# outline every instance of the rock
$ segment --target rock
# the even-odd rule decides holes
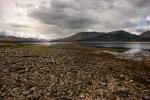
[[[51,99],[67,99],[71,100],[75,98],[85,99],[87,98],[91,100],[99,99],[106,100],[113,100],[117,98],[117,100],[125,100],[123,99],[131,100],[135,100],[139,99],[148,100],[150,91],[148,87],[149,87],[149,72],[146,70],[149,69],[149,65],[145,64],[145,62],[134,62],[120,59],[116,59],[113,55],[105,53],[101,53],[97,54],[92,52],[96,51],[100,52],[107,49],[105,48],[83,48],[76,46],[75,47],[62,45],[62,46],[45,47],[47,46],[24,46],[16,48],[9,48],[5,49],[0,47],[0,98],[7,99],[27,99],[31,100],[36,99],[40,99],[42,100],[46,98]],[[113,49],[107,48],[110,52]]]
[[[36,87],[31,87],[33,88],[30,88],[31,93],[32,92],[36,91]]]
[[[116,92],[119,97],[126,98],[130,95],[130,91],[124,88],[119,88],[117,92]]]
[[[85,96],[84,94],[80,94],[80,96],[79,97],[83,99]]]
[[[104,86],[107,86],[108,83],[107,80],[102,80],[104,81],[100,81],[100,84]]]
[[[4,97],[0,96],[0,100],[4,100]]]
[[[50,96],[50,92],[48,92],[44,95],[46,96]]]
[[[106,98],[100,98],[100,100],[109,100]]]
[[[33,95],[29,94],[28,96],[27,94],[27,99],[32,99],[33,97]]]
[[[150,95],[146,94],[144,94],[142,98],[144,100],[150,100]]]
[[[25,96],[27,96],[29,93],[29,91],[24,91],[21,93]]]
[[[32,99],[36,100],[40,100],[38,99],[42,96],[41,95],[40,93],[35,93],[34,95],[33,93]]]
[[[5,93],[1,93],[0,91],[1,96],[5,96],[7,94]]]
[[[120,75],[120,78],[124,78],[124,75]]]
[[[10,94],[14,97],[18,97],[20,93],[19,88],[13,88],[10,93],[12,93]]]
[[[130,83],[133,83],[134,81],[135,80],[130,80]]]

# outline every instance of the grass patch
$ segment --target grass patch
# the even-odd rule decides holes
[[[4,43],[0,42],[0,48],[15,48],[19,46],[18,44],[12,43]]]
[[[35,52],[40,53],[38,52],[43,52],[48,51],[48,47],[42,46],[30,45],[26,44],[12,43],[0,43],[0,49],[11,49],[18,48],[26,51]]]

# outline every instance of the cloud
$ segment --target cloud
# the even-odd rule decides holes
[[[150,14],[148,17],[147,15],[146,21],[149,26],[150,24]]]
[[[10,24],[11,27],[21,27],[28,28],[29,26],[21,24]]]
[[[46,8],[42,6],[37,9],[33,10],[30,14],[31,17],[33,17],[46,24],[53,25],[55,25],[62,28],[75,29],[79,29],[84,28],[82,29],[89,27],[94,24],[96,23],[96,21],[93,17],[88,14],[87,14],[86,10],[84,11],[81,10],[81,8],[76,7],[77,5],[73,3],[77,3],[73,0],[71,1],[73,2],[67,2],[67,0],[63,1],[64,0],[55,0],[54,2],[54,0],[49,3],[51,3],[51,7]]]
[[[146,31],[146,29],[139,28],[141,29],[136,29],[136,31],[142,33]]]
[[[0,35],[4,36],[2,35],[6,35],[6,32],[5,31],[1,31],[0,34]]]
[[[145,8],[149,7],[150,3],[150,0],[131,0],[133,1],[130,0],[130,3],[132,3],[136,6],[138,7]]]
[[[0,30],[10,31],[7,33],[9,33],[20,36],[20,34],[24,34],[21,36],[25,36],[25,34],[32,37],[33,35],[38,37],[38,38],[42,37],[43,38],[50,38],[50,39],[63,37],[68,36],[81,31],[86,31],[90,30],[97,31],[111,31],[123,29],[129,31],[133,32],[131,31],[141,32],[137,27],[138,23],[143,18],[146,22],[148,24],[141,29],[140,30],[145,30],[149,29],[150,23],[150,17],[149,19],[150,13],[149,14],[150,5],[150,0],[34,0],[30,1],[12,0],[0,0],[0,21],[2,22],[0,25]]]
[[[131,21],[127,20],[129,21],[125,21],[121,23],[122,28],[128,28],[136,26],[137,23],[135,23]]]
[[[122,28],[136,27],[136,23],[132,23],[131,19],[133,19],[138,16],[140,17],[144,15],[141,14],[141,10],[137,8],[141,7],[145,8],[149,5],[146,4],[149,3],[149,0],[145,0],[145,2],[142,2],[142,0],[135,0],[132,2],[129,0],[123,1],[125,0],[103,0],[99,1],[95,0],[77,0],[79,1],[74,0],[70,1],[71,0],[52,0],[49,7],[40,6],[39,8],[33,10],[28,14],[32,17],[38,20],[42,23],[44,23],[50,25],[55,25],[55,26],[74,31],[74,30],[81,29],[85,30],[90,28],[94,29],[98,31],[102,30],[107,31],[105,30],[110,30]],[[145,12],[148,13],[148,12],[149,11]]]

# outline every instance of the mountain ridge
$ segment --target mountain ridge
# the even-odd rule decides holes
[[[23,42],[40,42],[41,40],[33,38],[21,38],[23,37],[10,36],[0,35],[0,42],[16,42],[14,43]]]
[[[96,32],[92,31],[94,32],[80,32],[73,35],[69,37],[61,38],[63,39],[57,39],[53,41],[61,41],[64,42],[62,41],[67,42],[76,41],[80,41],[84,39],[89,39],[87,38],[95,37],[101,34],[106,34],[103,32]]]
[[[143,32],[140,36],[141,38],[142,36],[143,40],[150,41],[150,30],[148,31]]]
[[[140,35],[136,35],[123,30],[116,30],[118,31],[106,32],[108,33],[102,32],[80,32],[73,35],[72,36],[60,39],[57,39],[53,41],[56,42],[131,42],[146,41],[150,41],[150,38],[146,39],[142,37],[142,34],[145,34],[143,33]],[[78,38],[77,37],[77,36],[81,36],[80,39]],[[87,37],[84,37],[85,36]]]
[[[68,37],[63,38],[59,39],[51,40],[48,42],[139,42],[150,41],[150,31],[146,31],[139,35],[136,35],[123,30],[116,30],[118,31],[106,32],[108,33],[104,32],[94,32],[96,31],[90,32],[79,32]],[[13,36],[6,36],[2,34],[0,36],[0,42],[39,42],[48,41],[46,40],[37,39],[33,38],[25,38]]]

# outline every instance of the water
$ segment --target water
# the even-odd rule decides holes
[[[60,44],[66,44],[68,42],[30,42],[28,43],[22,43],[25,44],[37,45],[44,46],[50,46]]]
[[[81,42],[76,42],[76,44],[79,44],[85,46],[93,47],[104,48],[104,47],[109,48],[123,49],[123,52],[117,52],[103,51],[109,53],[116,55],[116,57],[124,59],[129,59],[141,61],[146,59],[150,59],[150,42],[85,42],[79,43]],[[69,44],[73,42],[42,42],[40,43],[30,43],[28,44],[41,45],[46,46],[50,46],[58,44]]]
[[[102,47],[116,48],[120,48],[133,49],[143,49],[141,50],[145,49],[149,49],[150,51],[150,42],[96,42],[94,43],[83,43],[89,45],[89,46]]]
[[[118,58],[125,59],[129,59],[137,61],[144,61],[148,60],[149,62],[150,58],[150,42],[118,42],[120,43],[116,42],[118,43],[114,42],[98,42],[100,43],[96,42],[98,43],[83,43],[83,45],[85,45],[97,47],[103,47],[112,48],[121,49],[121,51],[119,52],[117,52],[103,51],[111,54],[113,54]]]
[[[97,43],[84,43],[87,45],[97,47],[102,47],[113,48],[120,49],[120,48],[122,49],[121,52],[117,52],[103,51],[109,53],[116,55],[117,58],[128,59],[129,59],[137,61],[150,60],[150,42],[122,42],[118,43],[114,42],[113,43],[111,42],[101,42]]]
[[[147,58],[150,57],[150,52],[149,52],[145,50],[137,49],[130,49],[124,52],[119,55],[121,58],[132,59],[140,61],[145,59],[149,59]]]
[[[75,42],[73,43],[82,44],[83,46],[87,45],[85,46],[101,47],[117,48],[121,48],[132,49],[138,49],[142,50],[145,49],[150,50],[150,42],[81,42],[83,43],[77,42]],[[35,43],[27,43],[30,44],[38,45],[49,46],[59,44],[68,44],[73,42],[37,42]]]

